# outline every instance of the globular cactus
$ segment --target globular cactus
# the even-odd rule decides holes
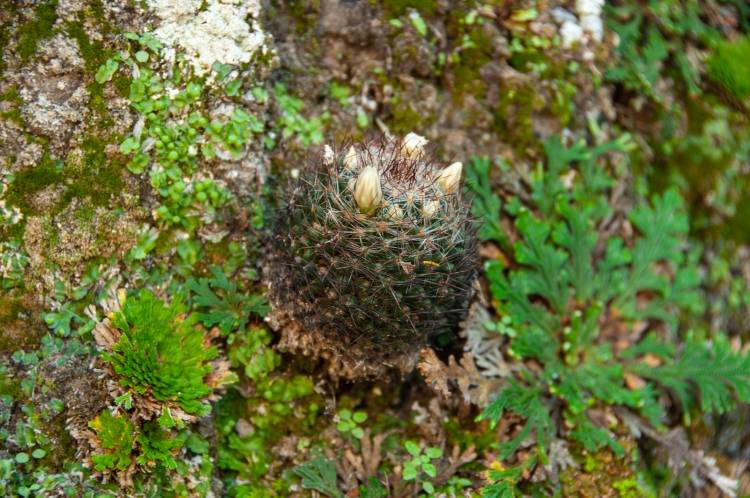
[[[414,133],[401,140],[383,140],[353,145],[336,152],[327,145],[318,161],[289,194],[274,240],[277,257],[271,277],[271,298],[275,305],[284,309],[307,331],[314,331],[344,362],[395,362],[396,356],[413,355],[433,336],[452,331],[463,317],[470,297],[477,261],[475,231],[460,185],[462,166],[460,162],[445,167],[431,158],[424,148],[426,140]]]

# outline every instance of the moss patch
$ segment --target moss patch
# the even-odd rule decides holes
[[[408,12],[409,9],[414,9],[425,15],[432,15],[436,13],[437,9],[437,2],[434,0],[382,0],[380,4],[388,16],[393,17],[398,17]]]
[[[30,297],[8,292],[0,292],[0,352],[12,352],[16,350],[35,347],[44,333],[44,326],[41,321],[36,319],[37,315],[36,303]]]
[[[36,52],[39,42],[45,39],[52,37],[54,24],[57,19],[56,7],[58,3],[57,0],[40,3],[36,8],[33,18],[19,27],[16,35],[18,39],[17,51],[23,63],[28,61]]]
[[[32,207],[30,203],[30,196],[53,184],[58,183],[63,181],[63,165],[62,161],[53,159],[48,152],[45,152],[40,163],[35,167],[27,169],[15,175],[14,181],[8,187],[5,198],[10,204],[18,207],[23,212],[27,214],[32,211]]]

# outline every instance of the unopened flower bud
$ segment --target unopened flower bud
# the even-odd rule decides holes
[[[323,154],[324,165],[329,166],[333,164],[335,155],[333,150],[328,144],[324,145]]]
[[[368,215],[373,213],[379,206],[383,198],[379,174],[377,170],[374,166],[368,166],[358,176],[354,190],[354,198],[361,212]]]
[[[428,143],[427,139],[413,132],[405,136],[402,143],[402,153],[407,156],[417,160],[424,152],[424,146]]]
[[[422,213],[425,219],[429,220],[434,217],[438,210],[440,206],[439,202],[436,200],[428,200],[423,204],[422,209]]]
[[[456,191],[460,183],[462,168],[462,162],[456,162],[439,172],[437,179],[437,184],[444,193],[452,193]]]
[[[345,156],[343,161],[346,168],[351,171],[356,171],[358,167],[358,156],[356,151],[354,147],[350,146]]]
[[[387,208],[385,215],[387,219],[394,221],[402,220],[404,217],[404,213],[400,206],[393,204]]]

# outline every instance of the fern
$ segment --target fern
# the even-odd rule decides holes
[[[548,445],[554,433],[554,425],[550,417],[548,408],[543,402],[541,398],[542,393],[538,387],[529,387],[513,381],[509,386],[502,390],[496,399],[485,408],[478,418],[480,420],[488,419],[494,424],[500,420],[506,411],[516,413],[525,419],[526,423],[515,437],[500,446],[501,451],[500,458],[505,459],[512,455],[527,438],[534,434],[542,458],[544,461],[544,450]]]
[[[257,294],[246,295],[239,293],[236,285],[228,279],[220,267],[211,265],[210,270],[212,274],[212,278],[191,279],[187,284],[188,289],[193,293],[193,303],[202,310],[197,313],[199,320],[208,327],[218,326],[223,335],[227,335],[233,330],[244,330],[252,314],[261,317],[266,315],[270,309],[264,296]]]
[[[467,187],[475,194],[472,207],[472,214],[478,218],[484,220],[484,224],[480,227],[478,235],[481,240],[493,240],[504,248],[508,248],[508,240],[507,235],[503,229],[500,220],[500,214],[502,206],[502,202],[493,192],[489,176],[491,164],[488,158],[473,157],[467,169]]]
[[[293,472],[302,479],[301,483],[304,488],[318,491],[332,498],[343,498],[342,494],[339,490],[336,483],[337,477],[336,468],[334,462],[323,457],[318,457],[295,468]]]
[[[699,94],[701,90],[698,84],[698,69],[692,65],[686,55],[685,40],[697,39],[700,43],[707,44],[721,36],[716,29],[703,22],[705,15],[703,4],[695,0],[682,0],[673,2],[660,2],[654,1],[608,8],[608,25],[620,37],[617,49],[618,60],[606,71],[606,76],[609,80],[623,84],[628,89],[644,93],[658,101],[662,100],[663,96],[657,88],[659,81],[672,73],[679,78],[691,94]]]
[[[643,377],[648,378],[674,392],[686,413],[699,404],[702,411],[709,413],[723,413],[735,407],[737,401],[745,403],[750,401],[750,353],[735,353],[725,336],[717,335],[713,341],[701,341],[694,338],[689,338],[682,351],[676,359],[667,361],[664,365],[652,368],[643,363],[636,363],[632,369]],[[669,358],[665,353],[662,358]]]
[[[666,364],[650,376],[623,365],[624,356],[615,357],[609,344],[602,340],[602,326],[612,319],[619,328],[641,320],[659,321],[674,333],[679,314],[702,311],[695,257],[685,251],[688,227],[684,203],[674,190],[639,201],[628,215],[636,233],[627,241],[619,236],[602,237],[597,226],[612,213],[606,202],[607,191],[615,183],[600,162],[604,153],[629,150],[631,140],[627,136],[591,148],[579,141],[567,149],[557,136],[545,142],[546,164],[527,178],[531,200],[523,206],[517,198],[504,203],[483,202],[485,206],[495,206],[514,219],[513,261],[506,265],[498,261],[488,262],[486,272],[497,311],[513,330],[507,351],[516,358],[536,361],[542,369],[523,369],[482,412],[479,418],[498,422],[506,412],[514,412],[526,421],[514,438],[500,446],[500,458],[510,458],[528,437],[535,437],[538,457],[544,462],[549,442],[562,431],[590,452],[607,446],[618,455],[624,451],[607,428],[597,426],[587,413],[594,406],[621,406],[639,412],[657,427],[665,417],[656,387],[660,385],[675,391],[688,409],[693,393],[680,375],[686,365],[678,361]],[[715,381],[713,386],[704,386],[704,408],[722,412],[734,401],[726,396],[727,381]],[[654,381],[636,389],[625,384],[626,371]],[[558,408],[566,424],[560,428],[549,413]],[[741,374],[729,381],[738,399],[744,399],[735,384],[743,378]],[[690,348],[685,353],[693,363],[703,358]],[[704,381],[687,368],[684,372],[696,383]],[[490,172],[483,166],[475,169],[475,175],[489,176]],[[642,349],[654,349],[658,344],[647,338]],[[662,348],[661,352],[670,362],[674,351]],[[488,213],[494,225],[502,213]],[[477,178],[473,185],[486,184],[487,179]],[[566,185],[561,181],[563,175],[574,179]],[[729,362],[727,368],[742,369]]]
[[[529,457],[519,465],[508,468],[504,468],[500,465],[494,466],[487,471],[488,477],[490,482],[482,488],[481,494],[482,498],[516,498],[524,495],[517,489],[517,485],[525,472],[537,463],[535,457]]]

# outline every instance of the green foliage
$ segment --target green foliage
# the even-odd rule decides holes
[[[125,414],[112,415],[109,410],[104,410],[99,416],[89,422],[89,426],[96,432],[99,442],[102,451],[91,456],[95,469],[101,472],[107,470],[115,470],[124,471],[132,465],[134,460],[133,454],[136,442],[135,426]]]
[[[210,266],[212,277],[208,278],[192,279],[187,283],[187,287],[194,295],[193,299],[195,306],[203,310],[198,312],[198,317],[203,324],[208,327],[218,326],[223,335],[227,335],[233,330],[241,330],[243,332],[252,314],[263,318],[270,309],[264,296],[260,294],[245,295],[239,292],[235,283],[229,280],[220,267]]]
[[[112,326],[122,334],[110,352],[103,354],[103,358],[111,363],[122,386],[131,388],[141,394],[151,394],[157,401],[174,403],[189,414],[204,415],[210,411],[210,406],[203,400],[214,391],[203,379],[213,370],[208,362],[217,356],[216,347],[206,347],[204,333],[196,326],[197,316],[193,314],[186,316],[186,309],[179,298],[174,298],[171,304],[167,305],[148,290],[142,290],[137,295],[128,297],[112,319]]]
[[[746,403],[750,401],[750,354],[734,352],[726,337],[720,334],[710,341],[701,340],[690,336],[679,353],[675,355],[674,346],[654,340],[644,347],[629,352],[627,356],[634,356],[633,352],[642,353],[649,352],[663,359],[665,364],[655,367],[650,367],[643,363],[637,363],[632,366],[633,371],[646,378],[671,390],[678,398],[686,415],[697,405],[704,413],[724,413],[734,408],[738,402]]]
[[[716,82],[723,86],[726,91],[736,98],[742,100],[750,96],[750,67],[746,62],[750,57],[750,37],[745,36],[731,41],[723,40],[717,44],[708,60],[708,76]]]
[[[562,406],[568,437],[592,453],[606,445],[619,456],[624,452],[607,427],[600,427],[589,418],[586,410],[595,405],[621,406],[636,410],[658,427],[665,416],[658,398],[659,386],[675,391],[687,412],[694,406],[695,388],[701,391],[703,410],[723,412],[748,395],[743,385],[750,370],[746,357],[732,353],[719,336],[712,349],[704,342],[688,343],[682,357],[674,358],[671,344],[645,340],[628,353],[632,359],[643,352],[663,351],[667,364],[652,370],[640,362],[623,365],[604,336],[605,327],[630,327],[637,323],[660,324],[665,336],[673,340],[680,317],[698,314],[703,310],[699,274],[692,255],[685,251],[688,224],[681,198],[673,189],[637,202],[627,215],[636,233],[627,240],[617,233],[602,236],[597,227],[613,214],[606,196],[614,182],[601,161],[607,152],[629,150],[627,137],[591,148],[581,142],[565,148],[556,136],[546,142],[547,165],[529,178],[531,204],[523,205],[514,197],[505,202],[485,200],[483,204],[503,207],[506,214],[514,219],[515,240],[512,266],[491,260],[485,269],[501,322],[490,328],[509,336],[508,354],[518,359],[534,359],[543,366],[538,372],[523,368],[484,410],[479,418],[498,422],[505,412],[514,412],[527,421],[519,432],[500,446],[500,459],[510,458],[523,442],[534,436],[539,460],[546,461],[546,448],[562,429],[550,416],[554,406]],[[474,180],[469,186],[480,196],[488,197],[489,168],[475,160]],[[653,381],[635,389],[625,385],[625,374],[629,372]],[[500,213],[488,212],[489,224],[496,224]],[[574,182],[563,184],[562,177],[571,175],[575,172]],[[721,377],[707,374],[718,371],[728,374]],[[511,489],[503,483],[498,488]]]
[[[491,420],[493,424],[501,419],[504,413],[508,411],[518,414],[526,420],[524,427],[515,437],[501,446],[500,458],[505,459],[514,453],[518,448],[530,435],[535,434],[537,447],[542,455],[554,435],[555,428],[549,413],[549,408],[543,404],[540,390],[523,386],[513,381],[510,387],[504,389],[499,395],[480,415],[479,420],[487,419]]]
[[[499,464],[494,465],[488,472],[489,483],[482,488],[481,494],[482,498],[515,498],[523,496],[518,490],[516,486],[521,479],[524,472],[528,469],[533,467],[536,462],[535,457],[530,457],[516,467],[504,468]]]
[[[293,427],[296,433],[303,433],[314,423],[320,411],[320,404],[311,396],[314,392],[312,380],[304,375],[289,376],[275,371],[281,364],[281,356],[271,348],[272,335],[266,328],[252,327],[228,335],[229,350],[228,355],[233,369],[244,373],[252,382],[255,394],[247,399],[232,391],[217,404],[217,426],[222,439],[218,452],[218,465],[229,477],[227,484],[230,495],[249,496],[269,496],[269,490],[259,481],[270,471],[273,455],[267,450]],[[240,418],[250,421],[255,430],[240,436],[235,429]]]
[[[177,463],[173,455],[183,447],[187,434],[175,436],[162,429],[158,423],[145,423],[141,432],[137,437],[138,446],[140,453],[137,458],[137,462],[148,467],[153,467],[158,464],[167,469],[177,469]]]
[[[301,483],[304,488],[318,491],[331,498],[343,498],[343,494],[339,490],[336,483],[337,477],[335,462],[322,457],[318,457],[295,468],[293,472],[302,479]]]
[[[467,172],[467,188],[475,194],[472,205],[472,214],[483,222],[478,232],[478,237],[482,240],[493,240],[504,248],[508,247],[507,235],[502,227],[500,219],[502,208],[501,200],[494,194],[490,178],[490,172],[491,164],[488,158],[474,156],[471,160]]]
[[[388,494],[387,490],[380,481],[373,477],[370,477],[365,485],[360,487],[360,498],[387,498]]]
[[[327,112],[320,116],[316,116],[308,119],[304,117],[301,113],[305,105],[303,100],[289,94],[286,86],[281,83],[275,83],[273,90],[273,94],[279,110],[279,116],[275,125],[281,132],[283,139],[287,139],[295,136],[300,142],[305,147],[322,142],[324,124],[330,117]]]
[[[356,411],[353,413],[349,410],[343,409],[338,414],[339,421],[337,424],[337,429],[343,434],[350,434],[357,439],[361,439],[364,434],[363,429],[359,426],[367,420],[367,414],[362,411]]]
[[[432,461],[441,458],[443,454],[442,449],[429,447],[422,451],[417,443],[413,441],[405,441],[404,446],[411,458],[403,464],[402,478],[406,481],[421,481],[422,490],[431,495],[435,492],[435,488],[431,480],[437,478],[437,469]]]
[[[688,40],[696,39],[701,43],[709,43],[718,37],[718,32],[701,19],[705,15],[702,3],[696,0],[650,0],[644,4],[629,4],[618,7],[607,8],[609,26],[619,37],[619,43],[617,47],[619,58],[614,65],[608,68],[606,75],[609,80],[623,84],[626,88],[637,91],[641,91],[658,100],[662,100],[665,96],[656,88],[659,80],[672,73],[681,80],[690,93],[700,94],[698,70],[686,57]]]
[[[130,33],[128,38],[137,42],[141,48],[133,58],[126,52],[122,52],[107,60],[97,71],[96,78],[99,83],[108,82],[121,66],[136,68],[137,78],[131,80],[128,99],[132,107],[142,119],[143,126],[122,141],[119,148],[122,154],[132,156],[126,166],[132,174],[141,174],[148,170],[152,186],[160,194],[161,204],[155,211],[157,218],[167,225],[174,225],[190,230],[196,229],[200,223],[210,222],[230,198],[229,191],[210,177],[198,173],[199,151],[206,158],[215,158],[217,146],[238,158],[252,133],[260,133],[264,127],[256,118],[237,107],[228,119],[209,121],[200,109],[200,103],[206,90],[203,82],[175,71],[171,80],[164,80],[148,65],[149,61],[158,62],[160,43],[151,34],[137,35]],[[179,89],[174,94],[166,95],[163,90],[168,86]]]

